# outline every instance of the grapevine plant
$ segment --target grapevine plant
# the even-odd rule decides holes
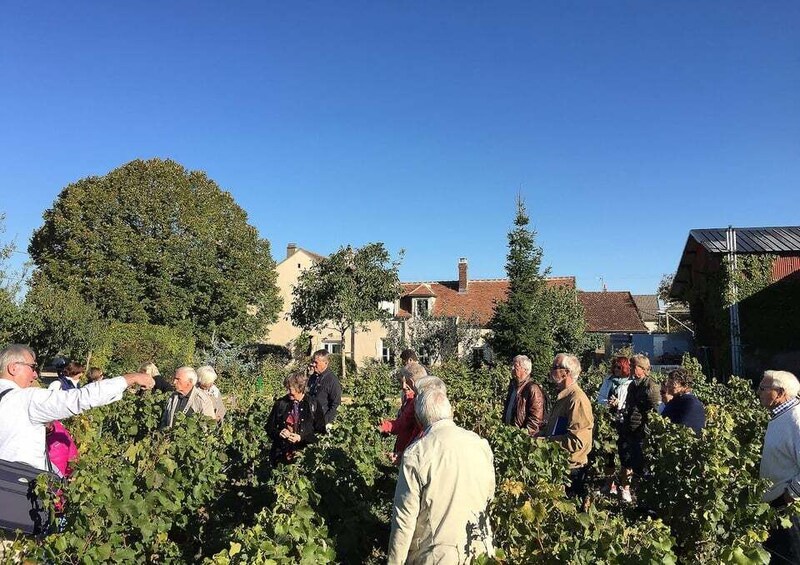
[[[290,466],[271,469],[267,455],[270,443],[264,425],[275,397],[281,394],[284,371],[272,365],[219,380],[230,410],[221,424],[193,416],[179,416],[173,429],[159,430],[159,417],[167,396],[158,393],[128,394],[121,402],[67,420],[81,453],[74,475],[64,489],[63,531],[38,540],[20,538],[5,551],[36,561],[56,563],[205,563],[210,564],[385,563],[397,469],[387,458],[394,438],[382,438],[375,429],[379,419],[396,416],[401,391],[390,367],[372,363],[345,382],[345,399],[332,429]],[[446,382],[456,422],[488,439],[493,450],[497,487],[490,515],[497,553],[480,557],[482,563],[767,563],[768,556],[761,546],[769,528],[784,519],[759,500],[765,486],[757,475],[766,417],[748,383],[732,377],[726,384],[705,381],[693,359],[683,360],[697,378],[696,393],[708,409],[708,427],[701,436],[656,417],[646,447],[653,474],[637,486],[640,507],[622,506],[595,493],[585,502],[566,497],[567,454],[556,445],[500,423],[509,372],[501,368],[471,369],[459,363],[444,364],[434,372]],[[602,483],[602,462],[616,450],[615,433],[602,409],[595,407],[594,461],[590,477],[597,489]],[[581,377],[581,383],[592,399],[605,372],[602,367]]]

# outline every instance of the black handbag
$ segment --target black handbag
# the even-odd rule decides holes
[[[47,534],[50,527],[50,517],[49,512],[35,494],[35,485],[38,476],[45,475],[49,477],[54,485],[59,485],[61,480],[56,474],[36,468],[25,463],[0,460],[0,529],[11,531],[19,530],[26,534],[33,535],[42,535]],[[0,401],[8,391],[0,392]]]

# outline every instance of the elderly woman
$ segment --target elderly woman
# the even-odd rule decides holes
[[[632,381],[630,374],[630,360],[624,356],[618,356],[612,362],[610,375],[604,379],[599,391],[597,400],[598,404],[607,406],[613,427],[618,428],[623,418],[626,403],[628,387]],[[615,462],[615,456],[612,452],[607,457],[604,468],[605,475],[609,478],[603,491],[615,497],[618,493],[617,485],[614,478],[617,473]]]
[[[647,433],[647,425],[651,414],[655,412],[660,400],[660,386],[649,376],[651,367],[649,359],[642,354],[631,357],[631,367],[633,380],[628,389],[625,408],[620,428],[618,447],[621,463],[623,470],[621,478],[622,487],[621,492],[621,497],[624,502],[631,502],[630,481],[633,474],[640,477],[644,474],[645,464],[642,448],[643,443]]]
[[[615,420],[620,419],[624,410],[628,387],[632,381],[631,377],[630,362],[628,358],[623,356],[619,356],[614,359],[611,366],[611,374],[605,378],[599,390],[597,402],[602,405],[607,405],[610,412],[615,415]]]
[[[670,419],[674,423],[689,427],[698,435],[705,426],[706,418],[704,405],[692,392],[692,379],[688,372],[681,367],[670,372],[665,383],[666,393],[672,397],[665,405],[661,415]]]
[[[270,460],[273,465],[292,462],[295,458],[298,451],[307,445],[316,441],[316,434],[324,434],[326,430],[324,417],[322,409],[316,400],[306,395],[308,377],[302,372],[297,372],[287,377],[284,382],[287,391],[286,395],[275,402],[268,418],[266,429],[267,433],[273,441],[270,451]]]
[[[393,464],[398,464],[407,446],[420,434],[422,430],[415,416],[414,400],[416,396],[415,384],[416,380],[427,376],[426,370],[419,363],[413,363],[401,368],[398,373],[402,394],[401,406],[396,419],[392,420],[383,420],[378,427],[378,431],[384,434],[391,434],[397,436],[393,452],[388,456]]]
[[[210,396],[214,406],[217,421],[221,421],[227,411],[222,400],[220,391],[214,384],[217,378],[217,374],[212,366],[207,365],[197,368],[198,382],[198,386]]]

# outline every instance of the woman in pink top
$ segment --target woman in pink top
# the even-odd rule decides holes
[[[46,441],[47,453],[51,463],[59,472],[63,477],[68,478],[72,474],[73,470],[70,463],[78,458],[78,450],[72,437],[65,427],[58,421],[53,421],[47,427]]]

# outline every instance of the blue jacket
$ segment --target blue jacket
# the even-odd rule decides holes
[[[332,423],[335,418],[338,408],[341,403],[342,389],[340,384],[336,376],[330,369],[326,369],[322,374],[313,374],[309,379],[307,388],[309,396],[316,399],[323,411],[324,419],[326,424]]]
[[[674,396],[670,402],[665,405],[662,416],[669,418],[673,423],[684,425],[693,429],[698,435],[705,426],[706,416],[704,406],[700,400],[694,395],[690,393],[686,393]]]

